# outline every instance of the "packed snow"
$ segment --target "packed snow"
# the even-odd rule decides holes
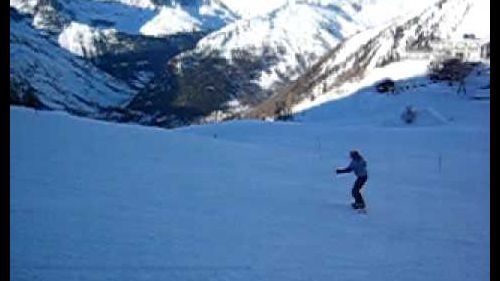
[[[87,120],[56,112],[41,112],[15,107],[10,109],[10,280],[177,280],[360,280],[383,281],[430,280],[473,281],[490,279],[490,105],[489,100],[469,99],[476,94],[489,95],[489,73],[486,68],[467,77],[467,96],[457,96],[455,86],[439,83],[414,88],[396,95],[380,95],[368,86],[344,98],[304,112],[293,122],[238,121],[170,130]],[[368,162],[369,180],[362,191],[368,206],[368,214],[358,214],[349,207],[353,175],[334,176],[334,169],[349,164],[348,151],[354,148],[359,149]],[[407,105],[413,105],[420,114],[415,125],[400,122],[400,114]],[[422,82],[425,78],[409,77],[399,83]]]

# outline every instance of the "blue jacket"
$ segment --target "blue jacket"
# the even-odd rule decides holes
[[[358,159],[353,159],[347,168],[341,169],[337,169],[337,173],[341,174],[342,173],[349,173],[353,171],[357,177],[364,177],[368,175],[367,170],[367,165],[366,161],[362,158]]]

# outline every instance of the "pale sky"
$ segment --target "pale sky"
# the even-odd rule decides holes
[[[417,1],[401,0],[368,0],[366,2],[364,13],[372,19],[369,21],[377,24],[403,12],[415,11],[422,10],[426,7],[433,4],[437,0],[421,0]],[[252,17],[275,9],[289,2],[295,2],[295,0],[253,0],[249,1],[237,0],[223,0],[229,8],[241,14],[245,17]],[[308,2],[327,3],[337,2],[330,0],[311,0]]]
[[[289,0],[249,0],[251,1],[245,0],[224,0],[224,2],[229,8],[238,12],[246,17],[250,17],[264,13],[270,11],[279,7],[285,4]]]

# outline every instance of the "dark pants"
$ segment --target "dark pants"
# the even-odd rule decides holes
[[[365,203],[362,196],[361,195],[360,191],[363,186],[366,182],[367,180],[367,176],[363,176],[365,177],[358,177],[356,180],[352,189],[352,196],[353,196],[355,200],[355,204],[361,206],[365,207]]]

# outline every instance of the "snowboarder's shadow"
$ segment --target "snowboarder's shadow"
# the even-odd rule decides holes
[[[330,201],[329,201],[324,204],[328,209],[335,209],[339,208],[348,210],[351,209],[352,211],[352,207],[351,207],[349,202]]]
[[[325,203],[326,208],[331,210],[332,209],[339,209],[351,212],[358,213],[367,213],[367,210],[365,209],[361,210],[353,209],[353,208],[349,202],[330,201],[329,201]]]

